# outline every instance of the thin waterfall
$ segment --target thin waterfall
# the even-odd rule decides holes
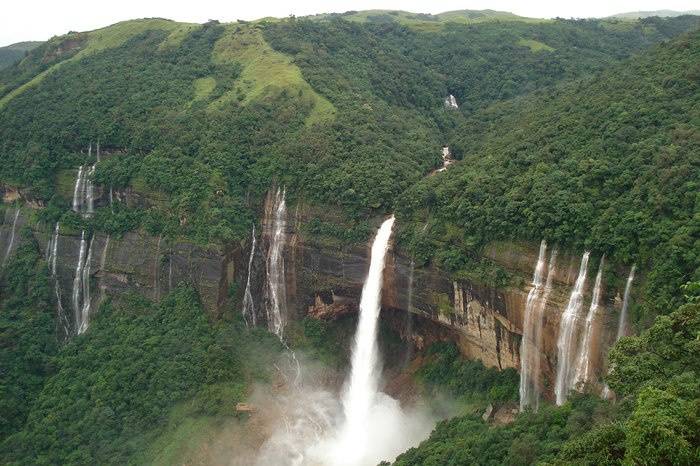
[[[631,290],[631,286],[635,276],[636,265],[633,265],[630,270],[624,292],[623,300],[615,342],[619,341],[627,332],[627,314]],[[613,394],[606,382],[603,388],[601,395],[602,399],[608,399],[612,398]]]
[[[255,225],[252,226],[251,247],[248,264],[248,271],[242,309],[244,318],[247,326],[256,326],[256,318],[254,304],[251,289],[251,281],[252,269],[256,245],[255,229]]]
[[[584,335],[581,343],[579,347],[578,355],[573,383],[573,387],[581,387],[591,380],[593,365],[593,353],[596,343],[597,333],[595,330],[595,325],[599,318],[601,294],[602,294],[602,277],[604,266],[604,255],[601,259],[595,281],[591,302],[585,324]]]
[[[63,307],[60,286],[57,274],[57,264],[59,236],[60,225],[57,221],[53,235],[49,242],[49,248],[47,248],[48,257],[47,262],[52,279],[54,283],[54,292],[56,301],[58,322],[62,327],[65,336],[68,336],[70,331],[70,322]]]
[[[286,286],[285,273],[284,250],[286,243],[286,204],[285,199],[286,191],[278,188],[273,205],[273,217],[272,234],[266,263],[267,273],[267,310],[268,329],[282,340],[284,330],[286,314]]]
[[[541,376],[542,342],[543,338],[542,334],[544,315],[547,303],[552,290],[552,286],[556,269],[556,263],[558,252],[555,248],[551,253],[548,266],[547,277],[543,293],[535,310],[535,329],[534,336],[535,348],[532,371],[533,377],[533,398],[535,412],[539,407],[541,389],[540,382]]]
[[[88,329],[91,305],[90,284],[90,275],[94,240],[95,238],[93,234],[89,244],[87,257],[82,269],[82,276],[81,280],[82,290],[82,301],[80,325],[78,328],[78,334],[81,334]]]
[[[411,311],[413,307],[413,297],[415,262],[412,258],[410,263],[410,267],[408,281],[407,304],[406,314],[404,328],[405,335],[408,342],[406,352],[404,356],[403,367],[406,368],[411,361],[413,354],[413,315]]]
[[[15,213],[12,227],[11,231],[10,240],[6,249],[3,261],[3,267],[7,261],[12,250],[16,234],[16,228],[18,221],[21,209],[17,208]]]
[[[87,242],[85,238],[85,232],[83,229],[81,236],[81,238],[78,259],[76,266],[74,277],[72,295],[72,303],[74,315],[74,319],[75,327],[78,333],[81,326],[82,311],[81,304],[81,300],[83,269],[85,260],[87,246]]]
[[[374,240],[371,251],[371,258],[369,271],[363,287],[360,305],[360,314],[352,352],[351,371],[346,393],[343,398],[343,411],[345,415],[345,422],[341,436],[339,454],[343,455],[342,460],[354,465],[353,458],[362,458],[371,439],[366,435],[372,406],[378,393],[379,359],[377,344],[377,331],[386,254],[395,218],[393,216],[383,222]]]
[[[626,334],[627,328],[627,317],[632,281],[633,283],[636,267],[636,265],[633,265],[630,270],[629,274],[624,291],[623,302],[621,310],[616,338],[616,342],[617,341]]]
[[[83,184],[84,174],[84,169],[82,165],[79,168],[75,183],[74,190],[72,205],[72,210],[79,213],[81,212],[82,202]]]
[[[107,235],[105,242],[100,259],[99,267],[100,275],[100,292],[99,303],[102,303],[106,297],[106,286],[104,280],[106,273],[106,263],[108,251],[109,246],[111,237]]]
[[[543,290],[544,282],[543,274],[545,269],[546,261],[546,253],[547,245],[545,240],[541,240],[538,258],[533,275],[532,287],[528,294],[524,314],[523,332],[521,341],[520,352],[520,357],[521,363],[519,393],[520,397],[520,410],[523,411],[525,407],[531,404],[534,391],[533,387],[536,382],[532,371],[534,359],[539,357],[534,339],[536,318],[535,314],[539,303],[539,299]]]
[[[583,254],[581,261],[577,279],[571,294],[568,304],[561,317],[557,346],[558,352],[556,381],[555,386],[556,404],[560,405],[564,403],[571,388],[573,363],[573,356],[575,352],[575,348],[576,340],[575,335],[577,326],[580,319],[580,313],[583,303],[583,294],[585,286],[587,274],[587,269],[590,253],[588,251]]]
[[[92,180],[95,172],[95,164],[88,170],[87,177],[84,183],[85,191],[84,195],[85,201],[87,205],[85,213],[88,215],[94,214],[94,185]]]

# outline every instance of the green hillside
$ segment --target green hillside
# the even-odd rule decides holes
[[[39,46],[42,42],[21,42],[2,47],[0,47],[0,70],[8,67],[20,61],[25,55],[29,51]]]

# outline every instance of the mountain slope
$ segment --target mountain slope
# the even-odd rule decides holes
[[[24,55],[31,50],[39,46],[42,42],[21,42],[2,47],[0,47],[0,70],[8,67],[21,60]]]

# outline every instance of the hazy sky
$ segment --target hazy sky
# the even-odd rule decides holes
[[[144,17],[163,17],[180,21],[203,22],[209,19],[217,19],[223,22],[239,19],[249,20],[267,16],[283,17],[292,14],[299,16],[327,12],[342,12],[350,10],[379,9],[400,9],[414,12],[435,13],[459,9],[490,9],[508,11],[524,16],[537,17],[600,17],[628,11],[667,9],[681,10],[700,9],[700,0],[587,0],[577,1],[555,0],[286,0],[101,0],[6,0],[0,11],[0,46],[27,40],[44,40],[54,35],[63,34],[71,30],[80,31],[92,30],[123,20]]]

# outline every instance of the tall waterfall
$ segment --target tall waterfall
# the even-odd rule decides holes
[[[556,268],[556,263],[558,252],[555,248],[550,255],[546,281],[543,293],[535,310],[535,330],[534,334],[535,350],[532,370],[533,378],[533,398],[535,412],[539,407],[541,389],[540,384],[542,350],[542,331],[544,314],[548,300],[552,290],[552,286]]]
[[[16,234],[16,228],[18,221],[21,209],[17,208],[15,213],[12,227],[11,231],[10,240],[8,243],[3,260],[3,267],[7,261],[12,250]]]
[[[590,252],[585,252],[582,257],[578,275],[567,306],[561,317],[557,346],[558,350],[557,370],[555,386],[556,404],[560,405],[565,402],[569,391],[572,387],[572,375],[576,342],[576,330],[580,317],[580,313],[583,303],[583,294],[586,282],[588,261],[589,261]]]
[[[248,269],[246,285],[243,302],[243,315],[248,326],[256,326],[256,318],[255,311],[251,289],[251,281],[252,269],[256,245],[255,229],[255,225],[253,225],[251,237],[251,247],[248,264]]]
[[[363,456],[370,440],[367,436],[367,426],[371,409],[378,392],[379,362],[378,349],[376,340],[386,251],[387,251],[394,221],[393,216],[383,222],[374,240],[371,251],[370,268],[362,290],[359,320],[355,336],[351,364],[351,372],[346,391],[343,398],[343,411],[345,415],[345,423],[342,431],[339,455],[343,456],[342,460],[352,465]]]
[[[63,307],[60,286],[57,274],[57,265],[58,249],[60,224],[57,222],[52,236],[49,241],[47,248],[47,263],[51,277],[54,283],[54,291],[57,308],[57,315],[58,321],[62,328],[64,336],[68,336],[70,331],[70,322]]]
[[[539,358],[538,350],[539,346],[534,338],[537,331],[535,327],[539,317],[535,315],[539,306],[539,302],[543,289],[544,284],[543,273],[545,268],[547,244],[543,239],[540,246],[538,259],[535,268],[533,276],[532,287],[528,294],[524,314],[523,332],[520,349],[520,354],[521,364],[519,394],[520,394],[520,411],[524,410],[526,406],[530,405],[534,394],[535,376],[532,371],[534,364],[534,359]]]
[[[635,276],[636,265],[632,265],[625,287],[622,306],[619,319],[617,332],[615,342],[619,341],[627,332],[627,315],[631,290],[631,286]],[[613,394],[606,382],[603,388],[601,395],[602,399],[608,399],[612,398]]]
[[[633,265],[630,270],[630,272],[626,283],[621,311],[619,320],[617,333],[616,337],[616,341],[617,341],[624,336],[627,330],[627,316],[630,296],[632,281],[633,283],[636,267],[636,265]]]
[[[267,311],[268,329],[282,339],[284,330],[286,314],[286,286],[285,273],[284,250],[286,243],[286,213],[285,190],[278,188],[272,208],[273,222],[269,249],[266,263],[267,275]]]
[[[602,277],[604,266],[604,255],[601,259],[595,281],[591,302],[585,324],[584,335],[578,351],[578,355],[573,384],[574,387],[580,386],[590,381],[592,373],[594,352],[598,335],[595,328],[595,325],[599,318],[600,306],[600,302],[602,291]]]
[[[83,230],[81,238],[79,254],[74,276],[72,295],[72,304],[74,313],[75,327],[78,334],[83,333],[88,327],[91,302],[90,293],[90,270],[92,258],[94,235],[88,244]]]

